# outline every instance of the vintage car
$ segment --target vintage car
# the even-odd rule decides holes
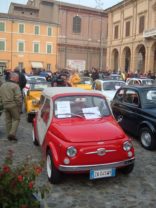
[[[30,84],[27,93],[24,98],[25,104],[25,109],[27,114],[27,118],[28,122],[32,122],[33,118],[34,118],[37,111],[38,111],[40,98],[42,90],[50,86],[49,83],[45,82],[35,82],[31,83],[28,84]]]
[[[147,78],[128,78],[126,81],[126,85],[151,85],[149,86],[156,84],[155,80]]]
[[[116,175],[116,170],[120,169],[123,173],[128,174],[133,170],[134,164],[134,150],[131,139],[126,135],[118,124],[113,116],[105,98],[100,92],[90,91],[72,87],[54,87],[45,89],[42,93],[40,101],[40,108],[33,122],[33,132],[32,136],[34,144],[41,146],[47,166],[47,172],[48,178],[51,183],[57,183],[60,181],[62,172],[67,173],[84,173],[86,172],[90,174],[90,179],[94,179],[106,177],[111,177]]]
[[[94,85],[94,89],[97,90],[101,91],[103,94],[107,99],[111,104],[111,102],[116,92],[119,88],[125,85],[125,82],[124,81],[114,80],[95,80]]]
[[[42,82],[47,82],[45,77],[35,76],[34,75],[32,76],[33,75],[27,76],[25,75],[27,81],[26,85],[23,90],[23,96],[27,95],[27,91],[30,89],[30,85],[31,83]]]
[[[135,86],[126,86],[119,89],[116,94],[111,104],[112,110],[115,117],[119,122],[119,123],[124,130],[132,134],[137,137],[139,137],[139,139],[142,145],[145,149],[151,150],[156,149],[156,87],[152,86],[141,86],[137,85]]]
[[[81,77],[80,76],[81,80],[79,83],[75,84],[75,87],[81,88],[87,90],[91,90],[93,86],[93,81],[91,77]]]

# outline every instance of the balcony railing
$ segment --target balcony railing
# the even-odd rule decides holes
[[[143,33],[143,37],[146,38],[154,38],[155,40],[156,36],[156,28],[151,28],[153,29],[145,30]]]

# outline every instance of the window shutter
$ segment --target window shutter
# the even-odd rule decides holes
[[[130,21],[129,21],[127,22],[126,23],[126,37],[130,36]]]
[[[145,16],[141,16],[139,20],[139,33],[143,33],[144,29],[145,20]]]
[[[5,31],[5,26],[4,22],[0,22],[0,31],[3,32]]]
[[[5,49],[5,41],[0,41],[0,51],[4,51]]]

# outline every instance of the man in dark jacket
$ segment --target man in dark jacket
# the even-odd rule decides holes
[[[19,76],[19,86],[21,90],[21,93],[23,89],[26,85],[26,83],[27,81],[23,72],[23,70],[20,72],[19,68],[17,66],[14,70],[14,72],[18,74]]]

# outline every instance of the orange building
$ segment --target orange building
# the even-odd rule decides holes
[[[57,51],[58,24],[46,21],[42,21],[38,18],[33,16],[33,14],[35,15],[36,9],[28,6],[24,6],[22,11],[23,15],[15,15],[11,12],[7,14],[0,14],[0,73],[6,68],[13,69],[18,66],[22,69],[23,67],[28,73],[33,70],[37,70],[41,68],[47,70],[56,71]],[[31,12],[32,17],[25,17],[24,12],[29,12],[27,11]],[[18,8],[18,4],[11,4],[14,10]]]

